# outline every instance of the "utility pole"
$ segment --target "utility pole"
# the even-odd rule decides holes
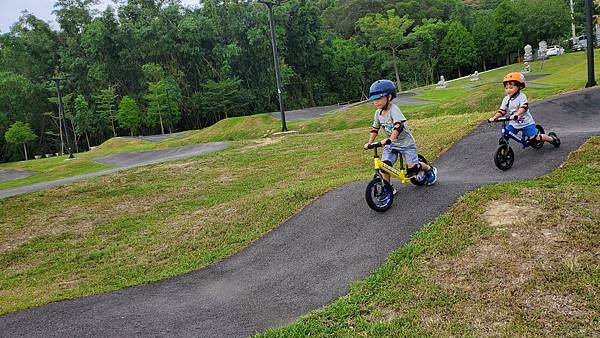
[[[263,0],[259,0],[257,1],[264,4],[268,7],[270,29],[271,33],[271,41],[273,53],[275,73],[276,77],[277,88],[282,124],[282,133],[288,130],[286,126],[284,107],[280,73],[278,59],[278,55],[276,46],[275,33],[274,21],[273,16],[273,5],[280,5],[286,1],[282,0],[269,1]]]
[[[571,21],[572,38],[572,42],[573,44],[575,43],[576,35],[575,26],[574,11],[574,7],[573,0],[570,0],[571,18],[572,23]]]
[[[62,101],[62,97],[60,89],[60,81],[66,79],[64,78],[55,77],[50,80],[54,81],[56,88],[58,100],[59,110],[59,124],[63,125],[65,137],[67,142],[67,149],[69,154],[69,158],[72,159],[74,158],[72,151],[68,129],[66,125],[66,121],[64,115],[64,106]]]
[[[592,11],[593,5],[592,0],[585,0],[586,10],[586,24],[587,46],[587,50],[588,72],[588,81],[585,88],[596,86],[595,76],[594,69],[594,44],[592,16]]]

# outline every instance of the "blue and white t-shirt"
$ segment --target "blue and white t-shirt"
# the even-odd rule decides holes
[[[521,129],[530,125],[534,125],[535,122],[529,110],[527,96],[523,93],[519,91],[516,95],[510,96],[505,96],[499,109],[499,111],[505,115],[511,116],[517,112],[521,108],[525,108],[525,113],[519,116],[518,120],[514,120],[510,121],[510,125],[517,129]]]
[[[390,113],[382,114],[382,109],[377,109],[374,117],[373,128],[380,129],[382,126],[384,131],[389,138],[393,130],[395,123],[399,122],[403,122],[404,127],[398,136],[396,140],[391,146],[398,147],[408,147],[414,145],[416,143],[410,129],[407,124],[405,117],[397,105],[393,104],[389,112]]]

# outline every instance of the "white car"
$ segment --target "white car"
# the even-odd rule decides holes
[[[554,45],[548,47],[546,55],[549,56],[555,56],[564,54],[564,48],[563,48],[558,45]]]

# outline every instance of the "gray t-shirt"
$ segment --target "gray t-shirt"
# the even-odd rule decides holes
[[[510,122],[510,125],[517,129],[521,129],[530,125],[535,124],[535,122],[529,110],[527,97],[524,93],[520,92],[519,94],[513,97],[509,96],[505,96],[499,109],[501,112],[506,113],[510,116],[516,113],[521,107],[525,109],[525,113],[519,116],[518,120],[514,120]]]
[[[396,140],[391,146],[398,147],[407,147],[415,145],[415,141],[410,129],[407,124],[406,119],[399,107],[393,104],[390,110],[387,114],[382,114],[382,109],[377,109],[374,116],[373,128],[380,129],[382,126],[384,131],[389,138],[393,130],[395,123],[399,122],[403,122],[404,127],[402,131],[398,136]]]

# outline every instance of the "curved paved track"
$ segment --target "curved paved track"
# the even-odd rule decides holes
[[[531,105],[535,118],[548,130],[556,130],[564,143],[558,150],[546,144],[540,151],[529,149],[522,151],[515,147],[516,159],[514,167],[506,173],[494,168],[492,157],[497,145],[498,125],[483,124],[435,161],[441,180],[433,187],[419,187],[401,185],[393,208],[382,214],[371,211],[363,200],[365,182],[355,182],[336,189],[323,196],[276,229],[232,257],[203,269],[163,281],[110,293],[56,303],[0,317],[0,335],[36,337],[61,336],[174,336],[239,337],[251,335],[270,327],[285,325],[311,310],[322,306],[347,293],[352,281],[363,279],[386,259],[390,252],[408,240],[411,234],[446,210],[464,193],[486,183],[531,178],[550,172],[563,162],[568,153],[577,148],[589,137],[600,133],[600,89],[592,89]]]
[[[334,105],[316,107],[287,111],[285,113],[286,121],[293,121],[313,119],[318,118],[341,111],[345,110],[356,105],[365,103],[368,101],[361,101],[350,104]],[[395,100],[394,98],[394,103],[401,106],[409,106],[429,104],[431,101],[412,98],[420,95],[420,93],[414,92],[400,92]],[[281,112],[272,112],[271,115],[278,119],[281,119]]]
[[[216,142],[189,146],[151,151],[135,152],[124,153],[112,155],[96,159],[97,162],[115,166],[118,168],[108,169],[81,175],[19,187],[8,189],[0,190],[0,198],[3,198],[30,192],[37,191],[86,179],[106,175],[118,171],[144,165],[160,163],[208,153],[220,150],[229,146],[229,142]]]
[[[0,182],[23,178],[30,176],[34,174],[33,172],[18,170],[4,169],[0,169]]]

